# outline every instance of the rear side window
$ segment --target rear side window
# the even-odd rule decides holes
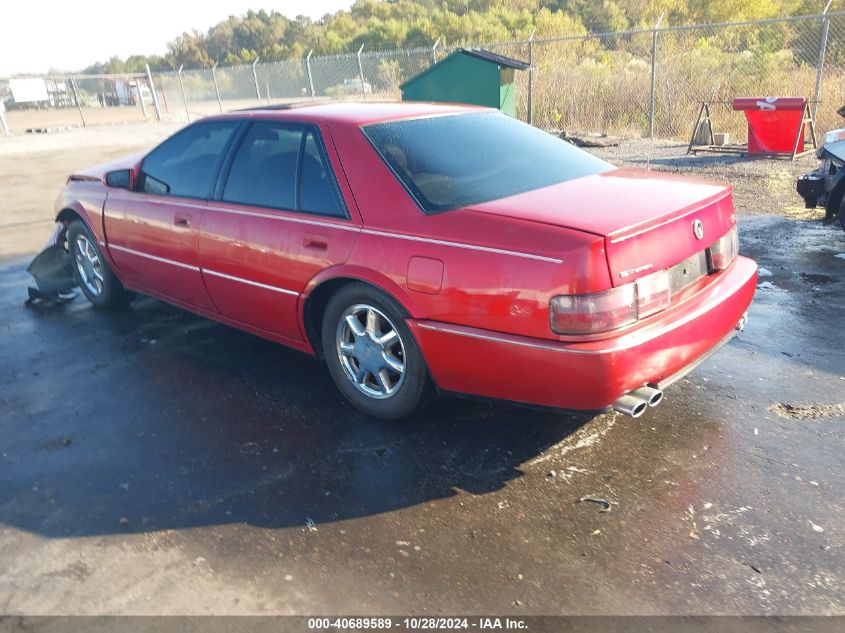
[[[363,131],[375,148],[421,208],[427,212],[438,212],[494,200],[612,169],[610,164],[555,137],[498,112],[483,112],[390,122],[366,126]]]
[[[223,201],[284,210],[295,210],[331,216],[345,216],[345,211],[333,175],[328,165],[323,147],[318,135],[313,128],[277,121],[254,121],[240,145],[232,162],[222,196]]]
[[[331,172],[322,144],[312,128],[308,130],[303,147],[303,155],[300,174],[300,210],[314,213],[339,216],[345,215],[338,189]]]
[[[227,143],[239,122],[234,120],[193,124],[169,139],[155,149],[144,159],[140,187],[141,191],[154,194],[179,196],[193,198],[205,198],[210,194],[216,166]]]

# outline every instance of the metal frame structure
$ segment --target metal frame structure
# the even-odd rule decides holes
[[[686,154],[694,154],[701,152],[748,155],[747,143],[743,145],[717,145],[715,141],[710,110],[710,105],[714,103],[729,104],[730,102],[706,100],[702,102],[692,133]],[[798,127],[791,152],[767,152],[755,153],[754,156],[773,158],[788,158],[792,160],[816,151],[817,145],[814,120],[811,113],[810,102],[808,101],[804,104],[802,120]],[[704,122],[708,127],[709,143],[696,146],[695,142],[700,127]],[[804,137],[804,146],[799,149],[801,143],[802,133]],[[808,135],[811,140],[808,148]],[[809,136],[807,132],[807,126],[809,126]]]

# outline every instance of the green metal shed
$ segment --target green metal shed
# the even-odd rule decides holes
[[[424,71],[400,85],[403,101],[425,101],[472,104],[496,108],[511,116],[516,116],[516,105],[515,70],[527,70],[530,64],[480,49],[461,48],[434,64]]]

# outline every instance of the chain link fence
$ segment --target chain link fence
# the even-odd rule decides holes
[[[740,144],[746,140],[745,119],[729,105],[735,97],[802,96],[809,98],[819,136],[829,129],[843,126],[835,110],[845,102],[845,12],[748,22],[662,28],[473,45],[531,63],[531,71],[517,73],[517,116],[544,129],[688,143],[702,102],[710,101],[713,127]],[[127,75],[39,77],[44,85],[40,102],[15,104],[11,88],[18,79],[0,81],[0,98],[9,103],[7,117],[12,130],[43,127],[29,123],[43,118],[53,125],[68,125],[168,120],[185,121],[220,112],[282,102],[315,99],[358,100],[400,100],[400,85],[456,48],[435,47],[317,56],[269,63]]]

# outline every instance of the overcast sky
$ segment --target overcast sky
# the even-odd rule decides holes
[[[50,68],[78,70],[96,61],[104,61],[115,55],[125,58],[131,54],[164,54],[167,43],[183,32],[195,29],[203,31],[231,15],[240,15],[251,9],[275,10],[289,17],[307,15],[315,19],[351,6],[354,0],[205,0],[196,3],[177,0],[144,0],[138,3],[127,0],[80,0],[72,1],[16,0],[4,3],[0,20],[0,77],[19,72],[45,72]]]

